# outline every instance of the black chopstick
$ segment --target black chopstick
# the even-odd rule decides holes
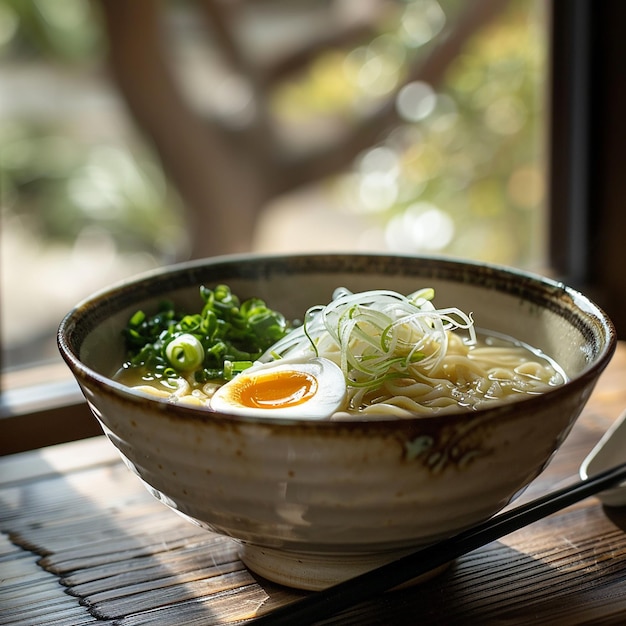
[[[343,610],[349,608],[445,564],[454,559],[573,504],[626,480],[626,463],[546,495],[494,517],[454,536],[423,548],[397,560],[274,610],[253,620],[254,626],[267,625],[305,626],[330,617]]]

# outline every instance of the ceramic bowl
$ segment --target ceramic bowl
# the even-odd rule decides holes
[[[506,268],[443,259],[380,255],[316,254],[307,255],[218,257],[159,270],[95,294],[72,310],[59,325],[58,346],[104,431],[130,468],[159,500],[203,527],[238,540],[241,557],[252,571],[276,582],[305,589],[319,589],[387,562],[416,548],[462,530],[497,513],[540,473],[567,435],[616,347],[614,327],[602,310],[582,294],[558,282]],[[337,285],[356,291],[384,288],[409,293],[427,285],[435,289],[437,306],[455,306],[473,314],[477,326],[514,337],[544,351],[561,365],[570,381],[542,395],[473,412],[425,417],[340,421],[288,421],[232,416],[140,396],[110,378],[125,358],[121,330],[135,310],[153,311],[166,296],[184,310],[197,311],[199,285],[227,284],[242,298],[258,296],[290,318],[301,318],[310,305],[328,302]]]

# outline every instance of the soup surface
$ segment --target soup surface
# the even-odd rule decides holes
[[[167,401],[185,403],[234,414],[311,419],[352,419],[356,417],[407,417],[476,409],[498,402],[514,401],[527,395],[543,393],[567,380],[559,365],[538,350],[512,338],[476,329],[472,316],[456,308],[436,309],[433,289],[423,289],[407,296],[382,290],[354,294],[340,287],[329,304],[311,307],[300,326],[291,323],[259,301],[255,301],[264,322],[259,326],[267,336],[262,340],[254,337],[248,346],[240,341],[234,351],[222,350],[222,362],[215,360],[216,347],[201,332],[202,324],[180,324],[188,315],[172,315],[164,326],[143,315],[140,336],[147,336],[146,325],[159,328],[156,339],[139,347],[131,340],[129,358],[115,375],[116,380],[139,391],[160,397]],[[229,341],[223,337],[217,343],[222,344]]]

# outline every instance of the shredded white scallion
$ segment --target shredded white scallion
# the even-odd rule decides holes
[[[446,354],[448,346],[448,333],[458,329],[468,331],[464,342],[470,345],[477,341],[472,317],[457,308],[436,309],[433,304],[434,290],[430,288],[422,289],[406,296],[388,289],[354,293],[343,287],[335,290],[332,301],[328,305],[311,307],[306,313],[304,325],[290,333],[270,349],[260,360],[266,361],[281,357],[312,354],[322,355],[335,361],[342,369],[348,387],[374,389],[386,381],[409,376],[415,378],[416,368],[424,374],[438,366]]]

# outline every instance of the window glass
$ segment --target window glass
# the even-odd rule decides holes
[[[233,168],[217,173],[232,177],[234,190],[253,189],[243,200],[259,204],[259,220],[244,248],[256,251],[355,250],[450,255],[535,269],[546,266],[545,145],[546,32],[544,3],[533,0],[477,0],[471,4],[458,0],[407,0],[402,2],[252,3],[248,10],[228,15],[234,36],[226,41],[194,1],[159,3],[171,66],[192,115],[201,116],[236,148]],[[79,0],[0,2],[0,98],[1,304],[3,367],[11,369],[58,357],[53,334],[63,314],[84,296],[115,281],[153,267],[212,252],[195,239],[193,216],[211,224],[189,201],[193,195],[157,137],[139,131],[121,92],[104,69],[109,41],[98,6]],[[209,164],[190,161],[186,166],[208,171]]]

